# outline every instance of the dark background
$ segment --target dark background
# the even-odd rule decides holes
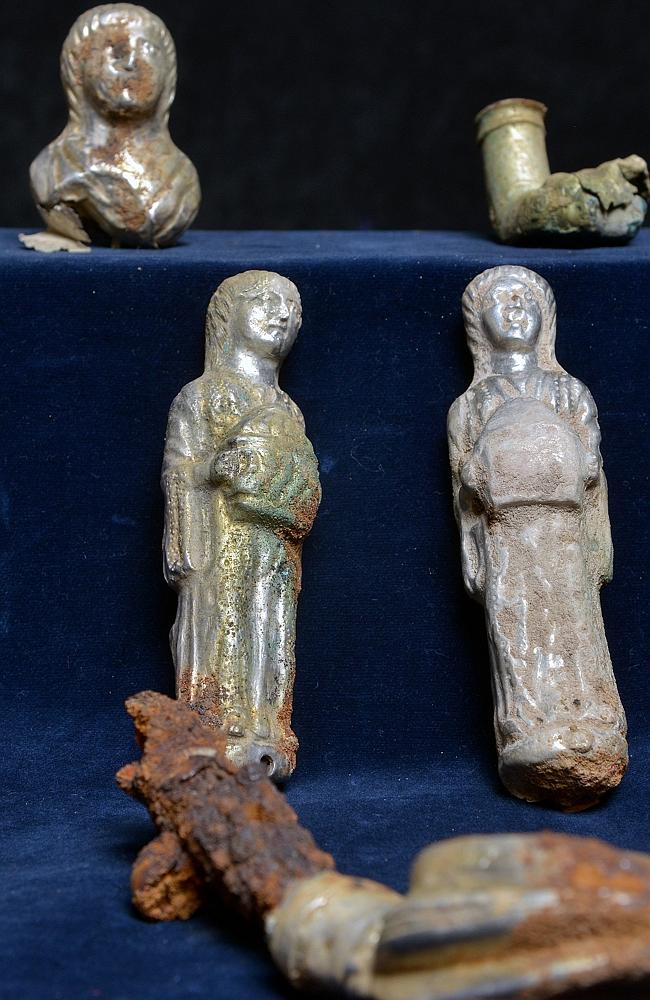
[[[179,82],[171,120],[172,136],[198,167],[205,199],[196,225],[202,228],[426,228],[475,229],[484,227],[486,217],[479,155],[474,142],[473,116],[488,102],[510,96],[534,97],[548,104],[548,143],[552,169],[575,169],[634,152],[650,156],[647,104],[650,93],[650,61],[648,57],[647,3],[566,1],[539,3],[506,0],[478,3],[408,2],[226,2],[219,0],[155,0],[150,7],[168,23],[178,49]],[[64,126],[67,114],[57,72],[60,46],[75,17],[92,4],[67,0],[26,0],[3,6],[0,46],[0,99],[2,103],[0,225],[25,226],[38,223],[28,190],[27,172],[30,161]]]

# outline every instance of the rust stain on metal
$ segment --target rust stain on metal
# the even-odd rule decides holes
[[[148,918],[189,917],[204,894],[215,893],[225,903],[265,927],[270,954],[291,983],[299,989],[371,1000],[540,1000],[573,996],[609,996],[602,988],[624,988],[626,996],[647,997],[642,984],[650,982],[650,856],[618,849],[601,841],[550,833],[462,837],[432,845],[419,854],[413,865],[408,893],[403,896],[378,884],[337,873],[332,858],[318,848],[282,795],[259,770],[239,770],[225,755],[226,736],[217,729],[205,725],[189,705],[146,691],[127,702],[143,752],[142,761],[124,767],[117,776],[121,787],[147,804],[161,835],[141,852],[132,872],[134,903]]]
[[[176,835],[170,831],[164,831],[141,850],[133,866],[131,878],[131,888],[134,904],[141,914],[152,920],[188,919],[201,905],[203,893],[203,881],[195,863],[187,853]]]
[[[299,825],[295,812],[260,769],[238,769],[225,755],[226,737],[218,729],[206,726],[188,705],[153,692],[145,692],[127,701],[127,709],[134,721],[138,742],[144,752],[141,761],[123,767],[116,777],[122,789],[146,804],[159,831],[175,836],[184,854],[189,854],[199,875],[218,895],[248,918],[259,920],[280,901],[289,882],[335,867],[332,857],[318,848],[309,832]],[[162,846],[150,848],[138,860],[134,874],[134,904],[147,915],[165,919],[187,910],[195,896],[189,869],[180,853],[167,837]],[[164,904],[157,904],[158,888],[147,894],[147,879],[152,885],[164,887]]]

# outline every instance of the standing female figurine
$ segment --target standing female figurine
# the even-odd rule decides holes
[[[163,246],[174,243],[193,221],[199,208],[200,192],[196,170],[188,158],[173,144],[167,124],[176,86],[176,56],[173,40],[162,20],[144,8],[124,2],[95,7],[80,16],[71,28],[61,51],[61,77],[69,108],[69,120],[62,133],[41,152],[29,168],[33,196],[50,232],[85,244],[105,234],[115,246]],[[22,240],[35,249],[54,248],[33,235]]]
[[[172,404],[167,431],[162,479],[166,500],[164,554],[166,580],[179,594],[177,618],[171,633],[178,697],[188,701],[228,734],[228,753],[237,764],[262,763],[275,780],[287,778],[294,769],[297,741],[290,727],[295,660],[295,616],[300,583],[302,540],[311,528],[321,498],[317,462],[305,433],[302,413],[277,383],[280,366],[295,341],[301,322],[301,300],[295,284],[276,273],[250,271],[225,279],[213,296],[207,312],[205,372],[184,388]]]
[[[463,574],[466,590],[485,606],[495,702],[495,726],[501,779],[513,794],[530,801],[550,800],[567,809],[586,808],[619,783],[627,765],[626,722],[614,679],[600,610],[599,587],[612,577],[612,549],[596,407],[587,387],[564,371],[555,358],[555,300],[547,281],[525,267],[503,266],[484,271],[469,284],[463,296],[463,313],[476,373],[470,387],[449,409],[448,428],[456,516],[460,527]]]

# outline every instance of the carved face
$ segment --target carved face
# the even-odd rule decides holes
[[[300,327],[300,305],[295,289],[290,283],[276,277],[251,295],[241,296],[233,307],[230,320],[230,331],[234,342],[261,357],[282,360],[289,352],[294,343]]]
[[[153,31],[148,31],[144,23],[122,21],[117,23],[104,26],[91,34],[85,43],[86,49],[83,55],[83,86],[88,97],[101,113],[108,117],[127,118],[147,117],[154,110],[161,96],[168,70],[166,57]]]
[[[505,278],[492,286],[484,300],[482,310],[482,318],[483,326],[490,341],[497,350],[508,351],[526,351],[534,349],[541,327],[541,310],[533,292],[524,284],[514,278],[509,280]]]

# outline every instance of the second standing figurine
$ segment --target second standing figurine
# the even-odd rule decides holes
[[[495,703],[495,726],[501,778],[512,793],[527,800],[550,800],[567,809],[587,808],[619,783],[627,765],[626,722],[613,674],[600,608],[599,589],[612,575],[612,549],[596,407],[588,388],[561,367],[555,357],[555,298],[545,279],[524,267],[502,266],[480,273],[464,290],[463,309],[469,346],[474,359],[474,378],[468,390],[454,402],[449,412],[448,427],[455,510],[461,533],[463,577],[468,592],[485,606]]]
[[[299,408],[278,386],[279,367],[293,345],[302,321],[299,291],[290,280],[271,272],[249,271],[224,280],[211,299],[206,320],[206,358],[204,375],[185,387],[172,404],[167,431],[162,480],[166,501],[164,554],[166,579],[179,595],[177,616],[171,635],[179,697],[199,708],[205,719],[226,730],[229,756],[238,764],[262,764],[275,781],[287,778],[294,769],[297,741],[290,727],[295,660],[294,650],[296,606],[300,585],[302,540],[311,527],[321,498],[317,463]]]

